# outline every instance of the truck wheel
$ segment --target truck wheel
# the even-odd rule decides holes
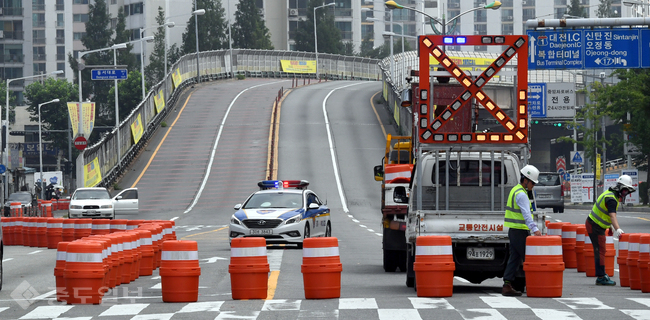
[[[414,249],[410,248],[413,246],[411,244],[407,244],[407,249],[406,254],[407,258],[406,267],[407,267],[406,274],[406,286],[415,288],[415,280],[414,263],[415,257],[414,253]]]
[[[558,209],[559,213],[564,213],[564,206],[563,206]]]
[[[557,207],[553,207],[553,213],[558,213],[559,209]]]
[[[407,251],[403,250],[402,251],[398,251],[399,253],[398,266],[401,272],[406,272],[407,270],[406,266],[407,264]]]
[[[387,272],[395,272],[398,266],[398,260],[399,256],[398,251],[384,249],[383,252],[383,267],[386,273]]]

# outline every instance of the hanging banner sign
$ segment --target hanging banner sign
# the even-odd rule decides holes
[[[81,134],[87,137],[89,137],[94,127],[95,113],[95,103],[86,103],[86,102],[82,104],[83,113],[82,116],[82,130]]]
[[[638,204],[640,203],[639,198],[639,177],[638,179],[639,174],[637,169],[625,169],[621,170],[621,175],[627,175],[631,177],[633,181],[633,186],[638,190],[629,195],[625,198],[625,203]]]
[[[182,79],[179,68],[177,68],[172,75],[172,80],[174,88],[178,88],[180,85],[182,81]]]
[[[159,113],[163,110],[165,106],[165,102],[164,97],[163,90],[161,89],[158,94],[154,96],[154,102],[157,114],[158,113]]]
[[[93,161],[85,165],[84,166],[84,187],[93,187],[100,183],[102,179],[101,174],[98,158],[95,158]]]
[[[79,120],[80,111],[79,113],[78,103],[69,103],[71,102],[67,103],[70,119],[73,132],[73,137],[75,137],[78,135],[80,119]]]
[[[143,134],[143,126],[141,118],[141,114],[138,114],[138,117],[137,117],[135,122],[131,124],[131,130],[134,142],[135,143],[137,144],[141,138]]]
[[[316,73],[316,61],[312,60],[304,61],[306,60],[280,60],[282,69],[282,71],[289,73]]]

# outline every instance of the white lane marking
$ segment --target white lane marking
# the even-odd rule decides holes
[[[261,310],[262,311],[281,311],[294,310],[292,311],[300,310],[301,300],[285,300],[279,299],[281,300],[266,300]]]
[[[531,309],[535,314],[538,317],[543,320],[547,320],[568,319],[573,319],[577,320],[582,319],[574,313],[570,311],[563,310],[545,309]]]
[[[184,306],[178,313],[202,312],[216,312],[220,311],[220,309],[224,301],[213,301],[209,302],[200,302],[190,303]]]
[[[200,225],[192,227],[186,229],[185,231],[192,231],[199,230],[203,228],[203,225]]]
[[[422,319],[420,316],[419,311],[414,309],[378,309],[378,319],[383,320],[418,320]]]
[[[90,320],[93,318],[91,317],[74,317],[72,318],[65,317],[61,318],[55,318],[52,320]]]
[[[260,312],[258,311],[223,311],[214,319],[217,320],[231,320],[235,319],[248,320],[256,320]]]
[[[203,260],[207,261],[205,263],[209,264],[217,262],[219,260],[228,260],[227,258],[217,257],[212,257],[210,258],[205,259],[201,259],[199,260]]]
[[[596,298],[554,298],[555,300],[560,302],[575,310],[582,309],[615,309],[606,305]]]
[[[170,221],[174,221],[178,219],[180,217],[174,217],[170,219]]]
[[[53,290],[38,296],[32,299],[33,300],[43,300],[50,296],[54,295],[56,292],[56,290]]]
[[[507,320],[500,312],[494,309],[486,309],[480,308],[482,309],[473,309],[457,310],[461,316],[465,319],[470,320]]]
[[[146,308],[150,304],[121,304],[112,306],[108,309],[101,313],[99,316],[116,316],[135,315],[139,314],[142,310]]]
[[[506,297],[500,296],[502,297],[488,296],[483,296],[479,298],[482,300],[492,308],[497,309],[501,308],[524,309],[529,309],[530,307],[520,301],[516,298],[512,297]]]
[[[366,229],[370,232],[374,232],[374,230],[370,229]]]
[[[183,212],[185,214],[190,212],[197,203],[200,198],[203,191],[207,183],[211,170],[214,160],[218,144],[220,140],[221,135],[229,114],[236,100],[245,92],[251,89],[263,86],[275,84],[282,82],[290,81],[288,80],[282,80],[269,83],[265,83],[249,87],[239,92],[231,102],[227,109],[225,114],[219,127],[218,133],[213,146],[209,162],[205,172],[204,178],[198,191],[193,201],[189,207]]]
[[[363,228],[368,228],[364,225],[358,225]]]
[[[270,271],[280,271],[282,260],[284,250],[268,250],[267,253],[267,257],[270,269]]]
[[[161,279],[161,276],[156,276],[149,278],[152,280],[156,280]]]
[[[349,219],[350,218],[355,218],[350,214],[348,214]]]
[[[161,283],[157,283],[157,284],[149,288],[152,289],[162,289],[162,287]]]
[[[470,283],[469,281],[463,278],[456,276],[454,276],[454,280],[455,280],[465,283]],[[500,294],[499,296],[501,296]]]
[[[20,319],[51,319],[59,317],[62,314],[70,310],[74,306],[40,306],[37,307],[29,313],[21,317]]]
[[[130,320],[170,320],[174,315],[174,313],[168,313],[166,314],[153,314],[141,315],[137,315],[131,318]]]
[[[2,307],[1,309],[0,307],[0,312],[4,311],[10,308],[8,307]]]
[[[15,258],[6,258],[8,259],[3,259],[2,262],[5,262],[13,260]]]
[[[353,218],[352,221],[356,223],[359,223],[359,220]]]
[[[329,119],[327,112],[326,105],[327,101],[331,94],[340,89],[367,83],[368,82],[359,82],[339,87],[331,90],[326,96],[323,100],[322,105],[322,109],[326,126],[331,158],[333,166],[334,174],[343,210],[346,213],[350,212],[347,206],[346,198],[344,194],[340,177],[340,173],[338,168],[335,151],[333,143],[332,136]]]
[[[650,298],[625,298],[627,299],[644,305],[650,308]]]
[[[379,236],[383,236],[383,234],[379,233],[374,233]]]
[[[413,297],[409,297],[409,298],[414,309],[445,309],[450,310],[455,309],[446,299],[442,298],[429,298]]]
[[[373,298],[339,298],[339,309],[352,309],[354,310],[359,309],[378,309],[377,301]]]
[[[28,253],[30,255],[39,253],[43,251],[44,250],[38,250]]]

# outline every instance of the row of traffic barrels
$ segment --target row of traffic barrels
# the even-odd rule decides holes
[[[159,273],[162,282],[163,302],[194,302],[198,300],[198,280],[200,273],[197,243],[193,241],[178,241],[174,232],[171,232],[173,221],[144,221],[133,229],[104,234],[92,234],[76,240],[58,242],[57,247],[57,257],[54,273],[56,284],[56,295],[57,301],[73,304],[100,304],[105,293],[117,286],[135,281],[138,277],[152,275],[154,270],[160,268]]]
[[[44,217],[2,217],[2,223],[3,239],[4,245],[18,245],[43,248],[56,249],[58,242],[65,241],[74,241],[92,235],[99,235],[134,229],[139,225],[146,222],[145,220],[107,219],[71,219]],[[166,225],[164,232],[175,235],[175,226],[173,221],[154,220]]]
[[[620,284],[623,287],[629,287],[633,290],[640,290],[644,293],[650,293],[650,234],[640,233],[633,233],[631,234],[623,234],[619,239],[619,250],[617,260],[619,266]]]
[[[305,299],[321,299],[340,298],[342,265],[340,261],[338,239],[334,237],[304,238],[302,253],[303,255],[301,269],[303,276]],[[249,299],[266,299],[268,294],[268,280],[270,269],[266,248],[266,239],[259,237],[251,237],[247,238],[236,238],[231,240],[231,257],[229,267],[231,283],[232,298],[236,300]]]
[[[593,246],[584,224],[572,224],[568,222],[547,222],[547,234],[561,237],[562,241],[562,250],[563,260],[567,269],[577,269],[577,272],[584,272],[587,277],[596,277]],[[606,235],[605,270],[608,276],[614,276],[614,267],[616,255],[616,250],[612,234],[608,231]]]
[[[70,199],[60,199],[44,200],[38,199],[38,207],[28,207],[24,206],[19,202],[10,202],[9,216],[12,217],[34,216],[53,217],[53,211],[60,210],[68,210]]]

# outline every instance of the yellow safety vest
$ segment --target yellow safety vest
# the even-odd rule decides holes
[[[597,224],[604,229],[610,228],[611,222],[611,217],[610,217],[606,206],[606,202],[607,198],[612,198],[617,201],[617,209],[618,207],[618,200],[614,193],[610,190],[608,190],[599,196],[590,213],[589,218]]]
[[[516,185],[518,186],[513,187],[509,195],[508,199],[505,213],[504,226],[511,228],[518,229],[529,230],[529,229],[525,222],[523,215],[519,206],[516,201],[516,196],[520,193],[527,193],[524,187],[520,184]],[[531,206],[532,209],[532,203]]]

